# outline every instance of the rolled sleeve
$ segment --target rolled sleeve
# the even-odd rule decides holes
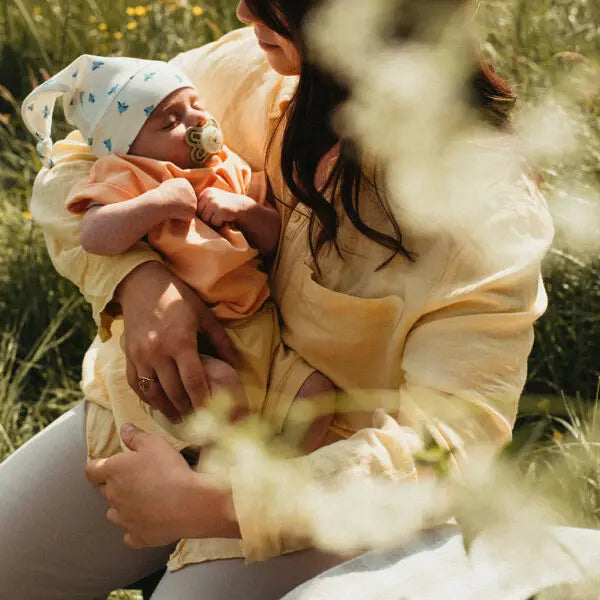
[[[250,464],[234,469],[232,479],[235,505],[248,561],[262,560],[302,545],[320,545],[319,536],[314,534],[319,515],[310,514],[314,507],[306,508],[293,486],[306,486],[308,481],[331,488],[351,480],[360,488],[371,484],[373,480],[408,481],[431,475],[432,470],[421,465],[418,452],[430,441],[448,451],[449,463],[459,470],[474,453],[493,453],[510,439],[520,396],[526,379],[527,361],[533,342],[533,322],[545,311],[547,299],[540,275],[541,262],[552,240],[553,228],[545,203],[539,199],[514,207],[509,203],[491,216],[478,230],[455,238],[450,256],[438,258],[445,266],[427,298],[422,300],[422,311],[406,335],[401,358],[403,380],[399,389],[376,396],[378,405],[388,407],[374,413],[373,426],[361,429],[346,439],[324,447],[308,456],[292,460],[303,475],[279,485],[273,482],[271,494],[256,491],[268,474],[253,472]],[[353,514],[347,514],[348,524],[353,522]]]
[[[120,282],[136,267],[148,261],[161,261],[161,257],[146,244],[141,242],[122,255],[110,257],[89,254],[80,246],[80,231],[81,217],[66,210],[65,204],[68,193],[76,185],[80,185],[88,179],[95,159],[77,132],[73,132],[64,141],[56,143],[53,158],[56,164],[52,169],[41,169],[34,184],[31,202],[32,219],[41,227],[51,260],[57,271],[76,285],[91,306],[94,319],[99,326],[101,335],[107,335],[116,308],[112,303],[115,291]]]

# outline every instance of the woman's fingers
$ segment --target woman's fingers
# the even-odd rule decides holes
[[[140,549],[146,546],[143,541],[139,538],[128,532],[124,536],[124,545],[129,548],[134,549]]]
[[[106,483],[107,476],[106,467],[106,459],[96,459],[90,461],[86,464],[85,471],[86,476],[89,481],[97,485],[101,485]]]
[[[171,384],[173,380],[177,381],[178,377],[176,371],[172,374],[167,367],[165,370],[164,380],[156,376],[153,368],[144,364],[137,366],[128,356],[126,359],[126,375],[129,386],[133,389],[142,402],[146,403],[154,409],[159,411],[172,422],[180,420],[181,414],[179,408],[174,402],[172,402],[163,389],[163,383],[165,382],[174,389],[176,385]],[[144,377],[150,379],[144,389],[140,389],[139,378]],[[176,401],[180,402],[182,407],[185,407],[185,402],[180,400],[181,395],[178,395]]]
[[[176,360],[181,380],[191,402],[193,409],[198,409],[204,406],[209,390],[203,365],[199,356],[195,350],[187,350],[180,353]]]
[[[199,313],[198,318],[199,323],[198,328],[199,332],[207,336],[215,349],[218,356],[220,358],[234,367],[239,367],[240,361],[239,355],[227,333],[211,311],[206,308]]]
[[[106,513],[106,517],[109,522],[117,526],[122,527],[122,521],[116,508],[110,506]]]
[[[175,361],[169,360],[157,366],[156,371],[162,389],[174,407],[182,417],[193,412],[193,406],[183,381],[183,374],[177,369]]]

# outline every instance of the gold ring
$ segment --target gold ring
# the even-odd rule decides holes
[[[155,377],[144,377],[142,376],[137,378],[138,389],[143,393],[147,392],[150,387],[150,384],[158,382],[158,379]]]

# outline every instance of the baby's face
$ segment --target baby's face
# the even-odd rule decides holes
[[[162,101],[154,110],[137,136],[129,151],[130,155],[141,156],[171,162],[183,169],[192,168],[190,153],[190,147],[184,138],[188,127],[204,125],[208,119],[208,114],[203,108],[198,92],[192,88],[184,88],[175,91]]]

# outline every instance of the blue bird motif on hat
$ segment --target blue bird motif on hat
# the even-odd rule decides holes
[[[89,148],[98,154],[127,153],[128,143],[139,133],[140,123],[156,114],[158,105],[172,92],[190,84],[184,73],[162,61],[146,61],[124,57],[103,57],[84,54],[55,76],[37,87],[24,102],[22,110],[23,119],[28,130],[36,136],[45,167],[49,164],[52,144],[51,125],[55,97],[62,97],[66,120],[77,127]]]

